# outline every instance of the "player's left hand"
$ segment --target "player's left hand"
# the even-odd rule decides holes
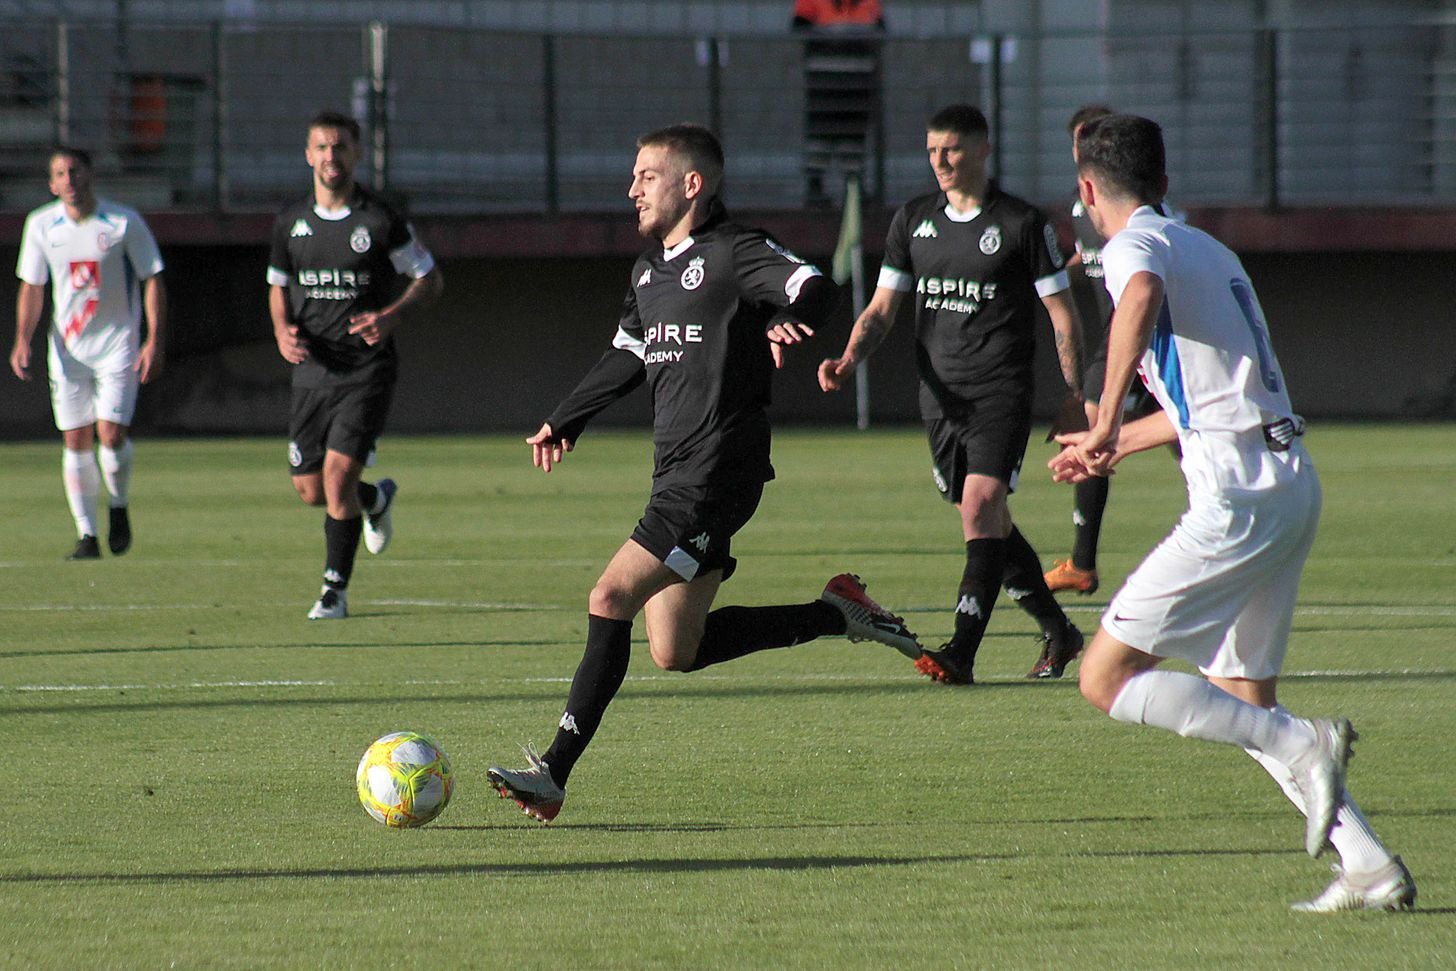
[[[394,330],[398,322],[395,315],[383,313],[379,311],[369,311],[351,316],[349,333],[361,337],[370,347],[379,344]]]
[[[165,357],[165,350],[149,341],[139,349],[137,360],[133,366],[138,376],[140,383],[144,384],[148,383],[162,373]]]
[[[802,322],[790,320],[782,320],[767,329],[766,334],[770,343],[770,352],[776,369],[782,368],[784,359],[784,350],[787,346],[799,343],[814,335],[814,330],[808,325]]]

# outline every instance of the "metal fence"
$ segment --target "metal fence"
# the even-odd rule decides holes
[[[41,175],[45,145],[60,140],[92,148],[109,192],[142,208],[231,212],[269,210],[306,190],[302,125],[322,106],[352,110],[366,126],[364,178],[402,193],[419,212],[578,211],[622,206],[636,134],[666,123],[698,119],[719,129],[728,149],[730,202],[760,208],[804,205],[805,109],[803,43],[799,37],[551,35],[419,26],[131,25],[119,32],[114,22],[0,22],[0,210],[19,212],[47,198]],[[892,204],[928,187],[923,121],[935,108],[958,100],[981,104],[992,118],[997,170],[1009,189],[1038,200],[1062,198],[1072,178],[1065,121],[1077,105],[1095,99],[1157,118],[1167,130],[1173,191],[1182,205],[1449,204],[1456,201],[1456,64],[1450,27],[1414,26],[1166,33],[1086,33],[882,39],[879,43],[879,97],[869,136],[869,190]]]

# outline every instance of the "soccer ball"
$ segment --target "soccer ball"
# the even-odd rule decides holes
[[[373,818],[390,827],[404,828],[422,826],[437,817],[447,805],[453,791],[453,778],[449,762],[444,752],[427,737],[413,732],[397,732],[383,736],[370,745],[360,760],[356,774],[357,793],[362,806]]]

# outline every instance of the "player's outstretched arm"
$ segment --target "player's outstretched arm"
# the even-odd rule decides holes
[[[549,473],[554,464],[560,464],[566,453],[572,451],[574,444],[571,440],[557,437],[549,423],[543,423],[539,431],[525,440],[532,447],[533,457],[533,465]]]
[[[818,370],[819,384],[824,392],[838,391],[849,378],[860,363],[869,357],[892,328],[903,296],[903,292],[885,287],[877,287],[868,305],[855,323],[841,357],[823,360]]]

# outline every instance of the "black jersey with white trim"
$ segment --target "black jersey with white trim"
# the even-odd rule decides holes
[[[1004,192],[991,183],[979,208],[963,215],[950,208],[945,192],[921,196],[905,204],[891,220],[878,286],[909,292],[914,300],[921,411],[924,418],[955,417],[964,411],[965,402],[986,396],[1011,394],[1029,398],[1032,390],[1036,310],[1041,298],[1068,288],[1065,262],[1046,216],[1026,201]]]
[[[306,340],[310,357],[293,368],[293,384],[298,387],[323,387],[393,377],[398,363],[392,336],[373,346],[348,332],[352,315],[382,308],[396,298],[406,278],[421,278],[435,266],[431,254],[419,243],[404,216],[364,187],[357,187],[346,210],[334,219],[318,212],[312,195],[282,210],[275,223],[269,260],[268,283],[286,288],[291,319]]]
[[[636,261],[612,349],[547,420],[556,436],[574,440],[594,414],[645,380],[653,401],[655,458],[654,492],[666,486],[731,481],[763,482],[773,478],[768,413],[773,366],[765,328],[795,300],[807,280],[822,275],[762,231],[729,222],[720,207],[683,242],[669,250],[653,249]]]

